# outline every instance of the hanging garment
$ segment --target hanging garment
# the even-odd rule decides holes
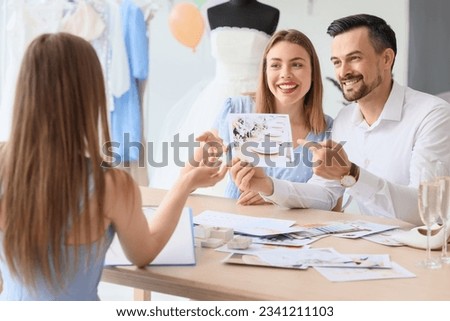
[[[43,33],[50,32],[57,32],[62,18],[65,0],[60,0],[41,2],[28,2],[24,0],[6,0],[2,7],[7,11],[6,34],[6,39],[4,39],[5,61],[5,70],[4,81],[0,86],[2,86],[0,101],[0,141],[4,141],[8,140],[10,132],[12,119],[12,111],[15,93],[16,81],[24,52],[31,40]]]
[[[147,79],[149,62],[147,28],[144,17],[141,10],[130,0],[124,0],[121,5],[122,23],[125,45],[127,50],[128,62],[130,73],[130,89],[120,97],[114,97],[114,109],[111,113],[111,136],[113,142],[119,143],[118,148],[115,148],[113,152],[120,155],[121,161],[134,161],[139,160],[139,149],[132,145],[140,144],[142,141],[142,120],[139,94],[137,81]]]
[[[77,7],[75,11],[72,15],[69,15],[63,19],[62,25],[60,31],[67,32],[76,35],[83,38],[88,41],[91,41],[98,38],[102,34],[106,27],[104,22],[99,14],[92,7],[84,1],[80,0]]]

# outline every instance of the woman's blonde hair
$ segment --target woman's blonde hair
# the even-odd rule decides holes
[[[70,231],[75,244],[80,244],[82,237],[81,230],[86,231],[82,238],[91,243],[103,231],[105,182],[104,172],[100,166],[103,160],[100,151],[100,143],[110,141],[107,121],[105,88],[101,65],[92,46],[80,37],[65,33],[41,35],[31,42],[24,56],[18,78],[14,106],[12,129],[7,148],[1,175],[3,194],[1,201],[4,221],[4,249],[6,260],[13,274],[19,277],[25,285],[35,286],[39,274],[51,285],[64,283],[68,253],[67,239]],[[90,186],[95,190],[95,203],[90,214],[89,208]]]
[[[311,77],[311,88],[305,96],[303,110],[305,116],[306,124],[310,130],[317,134],[326,130],[326,123],[322,105],[323,87],[320,66],[318,57],[312,43],[308,37],[300,31],[293,29],[288,30],[281,30],[275,33],[271,38],[263,54],[263,59],[260,68],[258,89],[256,95],[256,106],[257,112],[264,113],[275,113],[275,98],[269,88],[266,75],[267,63],[267,57],[268,53],[274,45],[282,41],[286,41],[300,46],[304,48],[310,57],[312,74]]]

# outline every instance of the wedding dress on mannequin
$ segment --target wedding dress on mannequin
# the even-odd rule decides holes
[[[214,79],[202,90],[193,103],[182,99],[171,109],[164,125],[164,131],[157,145],[161,146],[162,142],[173,142],[175,134],[179,134],[179,140],[186,143],[190,134],[197,136],[205,131],[210,129],[226,98],[256,91],[258,70],[263,51],[271,35],[255,29],[235,27],[220,27],[210,31],[211,45],[211,52],[216,64]],[[173,161],[173,151],[169,146],[168,166],[154,169],[154,175],[150,179],[150,185],[154,187],[167,188],[171,186],[176,178],[180,169]],[[187,148],[181,148],[180,153],[180,161],[186,161],[188,156]],[[185,108],[189,108],[186,118],[181,120],[179,115],[186,114]],[[161,160],[161,154],[157,153],[156,159]],[[223,195],[221,191],[216,195]]]
[[[215,75],[212,81],[199,92],[189,93],[176,104],[170,111],[163,125],[163,131],[156,145],[156,161],[168,160],[168,166],[152,168],[150,175],[150,186],[167,189],[173,184],[180,171],[180,165],[189,159],[188,148],[179,148],[175,151],[170,147],[170,143],[174,141],[174,136],[178,134],[179,142],[188,142],[191,134],[190,141],[207,130],[211,129],[214,122],[226,99],[235,96],[252,93],[256,91],[259,67],[263,52],[270,38],[277,26],[279,18],[279,10],[254,0],[232,0],[206,9],[210,28],[210,34],[211,54],[215,61]],[[197,192],[223,196],[225,184],[217,184],[214,189],[204,189]],[[168,144],[168,152],[164,152],[163,147],[164,143]],[[174,161],[175,157],[179,160],[178,164]]]

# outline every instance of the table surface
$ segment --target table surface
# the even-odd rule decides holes
[[[270,300],[274,301],[309,300],[450,300],[450,265],[437,270],[428,270],[417,266],[417,262],[425,258],[425,251],[406,247],[389,247],[361,239],[352,240],[333,237],[326,237],[312,244],[311,247],[331,247],[342,253],[389,254],[392,260],[416,275],[414,278],[343,282],[331,282],[314,269],[300,270],[227,264],[220,262],[229,254],[206,248],[196,247],[197,264],[193,266],[151,266],[140,269],[133,266],[119,267],[105,267],[102,277],[102,281],[199,300]],[[362,219],[378,223],[395,224],[405,228],[411,228],[409,224],[395,220],[365,216],[308,209],[285,209],[274,205],[246,206],[236,205],[234,200],[218,197],[192,194],[185,205],[192,208],[194,216],[208,209],[245,215],[294,220],[301,224],[315,223],[327,221]],[[167,191],[163,190],[141,187],[143,205],[158,205]]]

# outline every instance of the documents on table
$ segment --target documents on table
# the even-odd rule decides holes
[[[261,218],[208,210],[194,217],[194,223],[205,226],[222,227],[232,228],[235,232],[252,236],[252,243],[248,249],[231,249],[226,246],[219,247],[215,250],[231,253],[222,261],[225,263],[305,270],[310,267],[317,269],[325,277],[333,281],[369,280],[374,279],[415,277],[415,275],[404,269],[397,264],[391,261],[387,254],[342,254],[331,248],[310,248],[309,244],[320,238],[332,235],[338,237],[353,239],[364,237],[374,239],[382,233],[398,228],[398,226],[373,223],[365,221],[345,221],[325,222],[303,226],[295,225],[295,221],[269,218]]]
[[[253,260],[258,260],[269,266],[280,267],[296,267],[301,266],[305,268],[312,267],[334,267],[357,268],[391,268],[391,262],[388,255],[384,254],[379,255],[371,254],[342,254],[331,248],[305,248],[299,249],[295,248],[273,247],[263,246],[259,245],[257,248],[253,246],[247,250],[233,251],[222,248],[217,249],[218,251],[231,252],[235,254],[240,254],[250,256],[254,256]]]
[[[248,250],[232,251],[222,248],[216,250],[232,253],[222,261],[225,263],[232,264],[250,265],[304,270],[310,267],[312,267],[318,271],[325,277],[331,281],[341,282],[345,281],[368,280],[392,278],[404,278],[415,277],[415,275],[390,260],[389,255],[385,254],[342,254],[331,248],[305,248],[301,249],[295,248],[277,247],[273,247],[257,244],[252,246]]]
[[[333,235],[348,238],[357,238],[397,228],[399,226],[385,225],[362,221],[343,221],[319,223],[313,225],[303,226],[295,225],[296,221],[270,218],[253,217],[231,213],[207,210],[194,217],[194,223],[197,224],[207,226],[232,228],[235,232],[243,234],[261,237],[270,237],[284,235],[287,240],[310,238],[326,235]],[[295,246],[295,243],[299,246],[304,244],[303,242],[292,242],[286,241],[286,244],[281,244]],[[281,239],[273,240],[279,244]]]

